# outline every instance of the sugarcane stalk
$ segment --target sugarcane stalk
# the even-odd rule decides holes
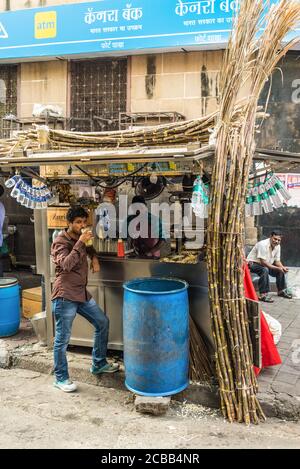
[[[211,202],[208,225],[208,270],[213,336],[216,341],[216,355],[222,413],[231,421],[250,423],[258,423],[264,416],[257,398],[257,383],[252,364],[252,352],[243,286],[242,250],[244,229],[244,211],[248,177],[255,149],[255,130],[258,99],[264,85],[279,60],[294,42],[281,49],[280,44],[285,35],[300,20],[300,6],[298,2],[283,0],[277,5],[272,6],[269,13],[265,16],[263,0],[244,0],[240,2],[239,15],[225,55],[221,76],[221,97],[220,110],[217,121],[216,152],[212,177]],[[237,106],[239,93],[246,79],[250,82],[249,96],[243,102],[241,113],[237,119],[235,110]],[[265,30],[260,37],[256,36],[262,25],[261,16],[266,18]]]

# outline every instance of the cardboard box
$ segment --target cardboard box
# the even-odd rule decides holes
[[[47,220],[48,228],[55,229],[59,229],[59,228],[63,229],[67,227],[68,225],[66,219],[67,212],[69,208],[70,207],[48,207],[47,212]],[[90,212],[88,220],[88,225],[93,225],[93,212]]]
[[[35,287],[37,288],[26,289],[28,290],[23,290],[22,295],[22,315],[26,318],[30,318],[34,316],[36,314],[41,312],[42,310],[42,288],[40,287]]]

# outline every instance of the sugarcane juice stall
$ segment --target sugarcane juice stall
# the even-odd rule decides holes
[[[50,250],[51,243],[60,230],[66,228],[66,213],[71,204],[79,204],[87,208],[90,214],[88,224],[92,227],[94,235],[94,246],[100,261],[100,273],[89,273],[87,288],[101,308],[105,311],[110,321],[109,349],[123,350],[122,318],[123,298],[123,284],[135,278],[154,277],[168,277],[185,280],[189,285],[190,312],[201,329],[209,347],[213,350],[210,328],[210,322],[206,265],[204,258],[200,260],[204,231],[202,225],[198,234],[198,245],[191,234],[187,240],[182,236],[183,228],[181,223],[183,218],[181,209],[186,202],[191,203],[193,182],[200,170],[199,160],[214,153],[207,147],[203,149],[198,145],[181,145],[161,148],[70,152],[44,151],[21,157],[17,155],[13,158],[13,171],[21,172],[26,168],[40,168],[39,175],[35,181],[37,186],[46,184],[53,196],[44,210],[34,209],[37,264],[37,271],[45,276],[48,345],[52,346],[54,334],[51,306],[51,287],[55,277],[55,267],[51,259]],[[159,256],[151,256],[135,249],[130,249],[128,236],[121,238],[121,232],[128,214],[128,208],[133,197],[138,194],[144,196],[149,209],[151,202],[162,203],[178,211],[176,227],[172,213],[164,229],[168,232]],[[78,314],[72,328],[71,344],[92,347],[93,343],[93,327]],[[103,205],[106,201],[112,203],[116,207],[115,219],[103,217]],[[106,221],[116,226],[115,235],[107,237],[103,236]],[[118,245],[121,241],[124,247],[124,256],[118,256]],[[195,230],[195,215],[191,215],[192,219],[189,230]],[[124,211],[121,215],[121,201]]]
[[[37,272],[45,276],[45,290],[47,321],[47,342],[50,347],[53,343],[54,331],[51,307],[51,289],[55,276],[55,270],[50,255],[50,245],[60,229],[66,228],[66,214],[70,205],[79,204],[88,209],[90,215],[88,222],[94,233],[94,246],[100,261],[101,268],[99,273],[89,275],[87,288],[110,319],[109,349],[123,350],[123,284],[135,278],[163,277],[177,278],[188,282],[191,323],[191,346],[197,345],[190,358],[202,355],[202,365],[206,361],[206,377],[212,374],[209,362],[213,362],[214,354],[208,296],[207,266],[205,259],[205,221],[209,199],[209,178],[215,153],[214,145],[209,145],[208,129],[214,126],[215,114],[193,121],[132,132],[112,132],[89,135],[42,128],[21,134],[16,142],[7,142],[3,147],[0,162],[1,171],[12,181],[12,195],[23,205],[34,210]],[[288,196],[266,162],[271,160],[299,162],[299,155],[284,155],[280,152],[258,149],[254,159],[260,162],[249,181],[246,215],[255,216],[281,206]],[[163,229],[168,232],[158,255],[149,255],[149,251],[137,248],[127,234],[123,235],[123,227],[127,224],[129,207],[135,195],[146,200],[147,208],[151,210],[153,202],[169,208],[167,220],[163,218]],[[77,315],[72,329],[71,344],[91,347],[93,342],[93,330],[89,323]],[[251,303],[248,308],[255,364],[259,367],[261,363],[259,317],[259,305]],[[107,237],[104,232],[110,226],[116,227],[114,233]],[[115,208],[112,215],[104,206],[107,202]],[[32,178],[32,186],[25,183],[21,176]]]

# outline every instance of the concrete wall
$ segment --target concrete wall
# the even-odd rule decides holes
[[[176,111],[183,114],[188,119],[198,117],[216,110],[219,91],[219,74],[222,58],[222,51],[169,53],[152,55],[133,56],[131,60],[131,112]]]
[[[260,98],[260,104],[264,106],[269,96],[267,111],[271,115],[263,124],[259,138],[259,145],[266,148],[276,148],[299,153],[300,151],[300,129],[299,125],[300,113],[300,71],[299,52],[289,52],[287,56],[279,63],[280,70],[276,70],[273,75],[271,84],[268,81]]]
[[[222,57],[221,51],[207,52],[175,53],[135,56],[131,57],[131,62],[129,94],[129,109],[133,112],[176,111],[182,114],[188,119],[201,116],[216,110],[218,101],[219,85],[219,73]],[[68,61],[49,61],[43,62],[24,63],[20,64],[19,118],[32,116],[33,103],[50,104],[58,104],[63,108],[65,116],[67,112],[68,88]]]
[[[28,117],[32,116],[33,104],[35,103],[60,105],[63,109],[64,115],[66,115],[67,103],[67,75],[68,65],[66,61],[51,61],[47,62],[23,63],[20,66],[20,78],[19,101],[19,117]]]
[[[129,98],[128,109],[133,112],[176,111],[182,114],[188,119],[204,115],[214,111],[218,103],[219,84],[218,80],[222,57],[222,51],[184,52],[133,56],[131,60],[131,73],[128,97]],[[50,104],[60,104],[66,112],[67,106],[67,63],[52,61],[21,64],[19,102],[19,117],[30,117],[34,103]],[[9,4],[11,10],[83,2],[80,0],[14,0],[0,0],[0,11],[6,10]]]

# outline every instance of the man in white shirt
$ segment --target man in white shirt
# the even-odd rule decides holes
[[[259,276],[259,281],[258,283],[260,295],[259,300],[270,303],[275,302],[269,294],[270,288],[269,275],[276,277],[276,283],[279,296],[290,299],[293,297],[286,291],[287,286],[285,274],[288,272],[288,268],[281,263],[281,250],[280,245],[282,237],[280,233],[274,231],[268,239],[258,242],[254,247],[248,256],[247,259],[249,266],[251,272]]]

